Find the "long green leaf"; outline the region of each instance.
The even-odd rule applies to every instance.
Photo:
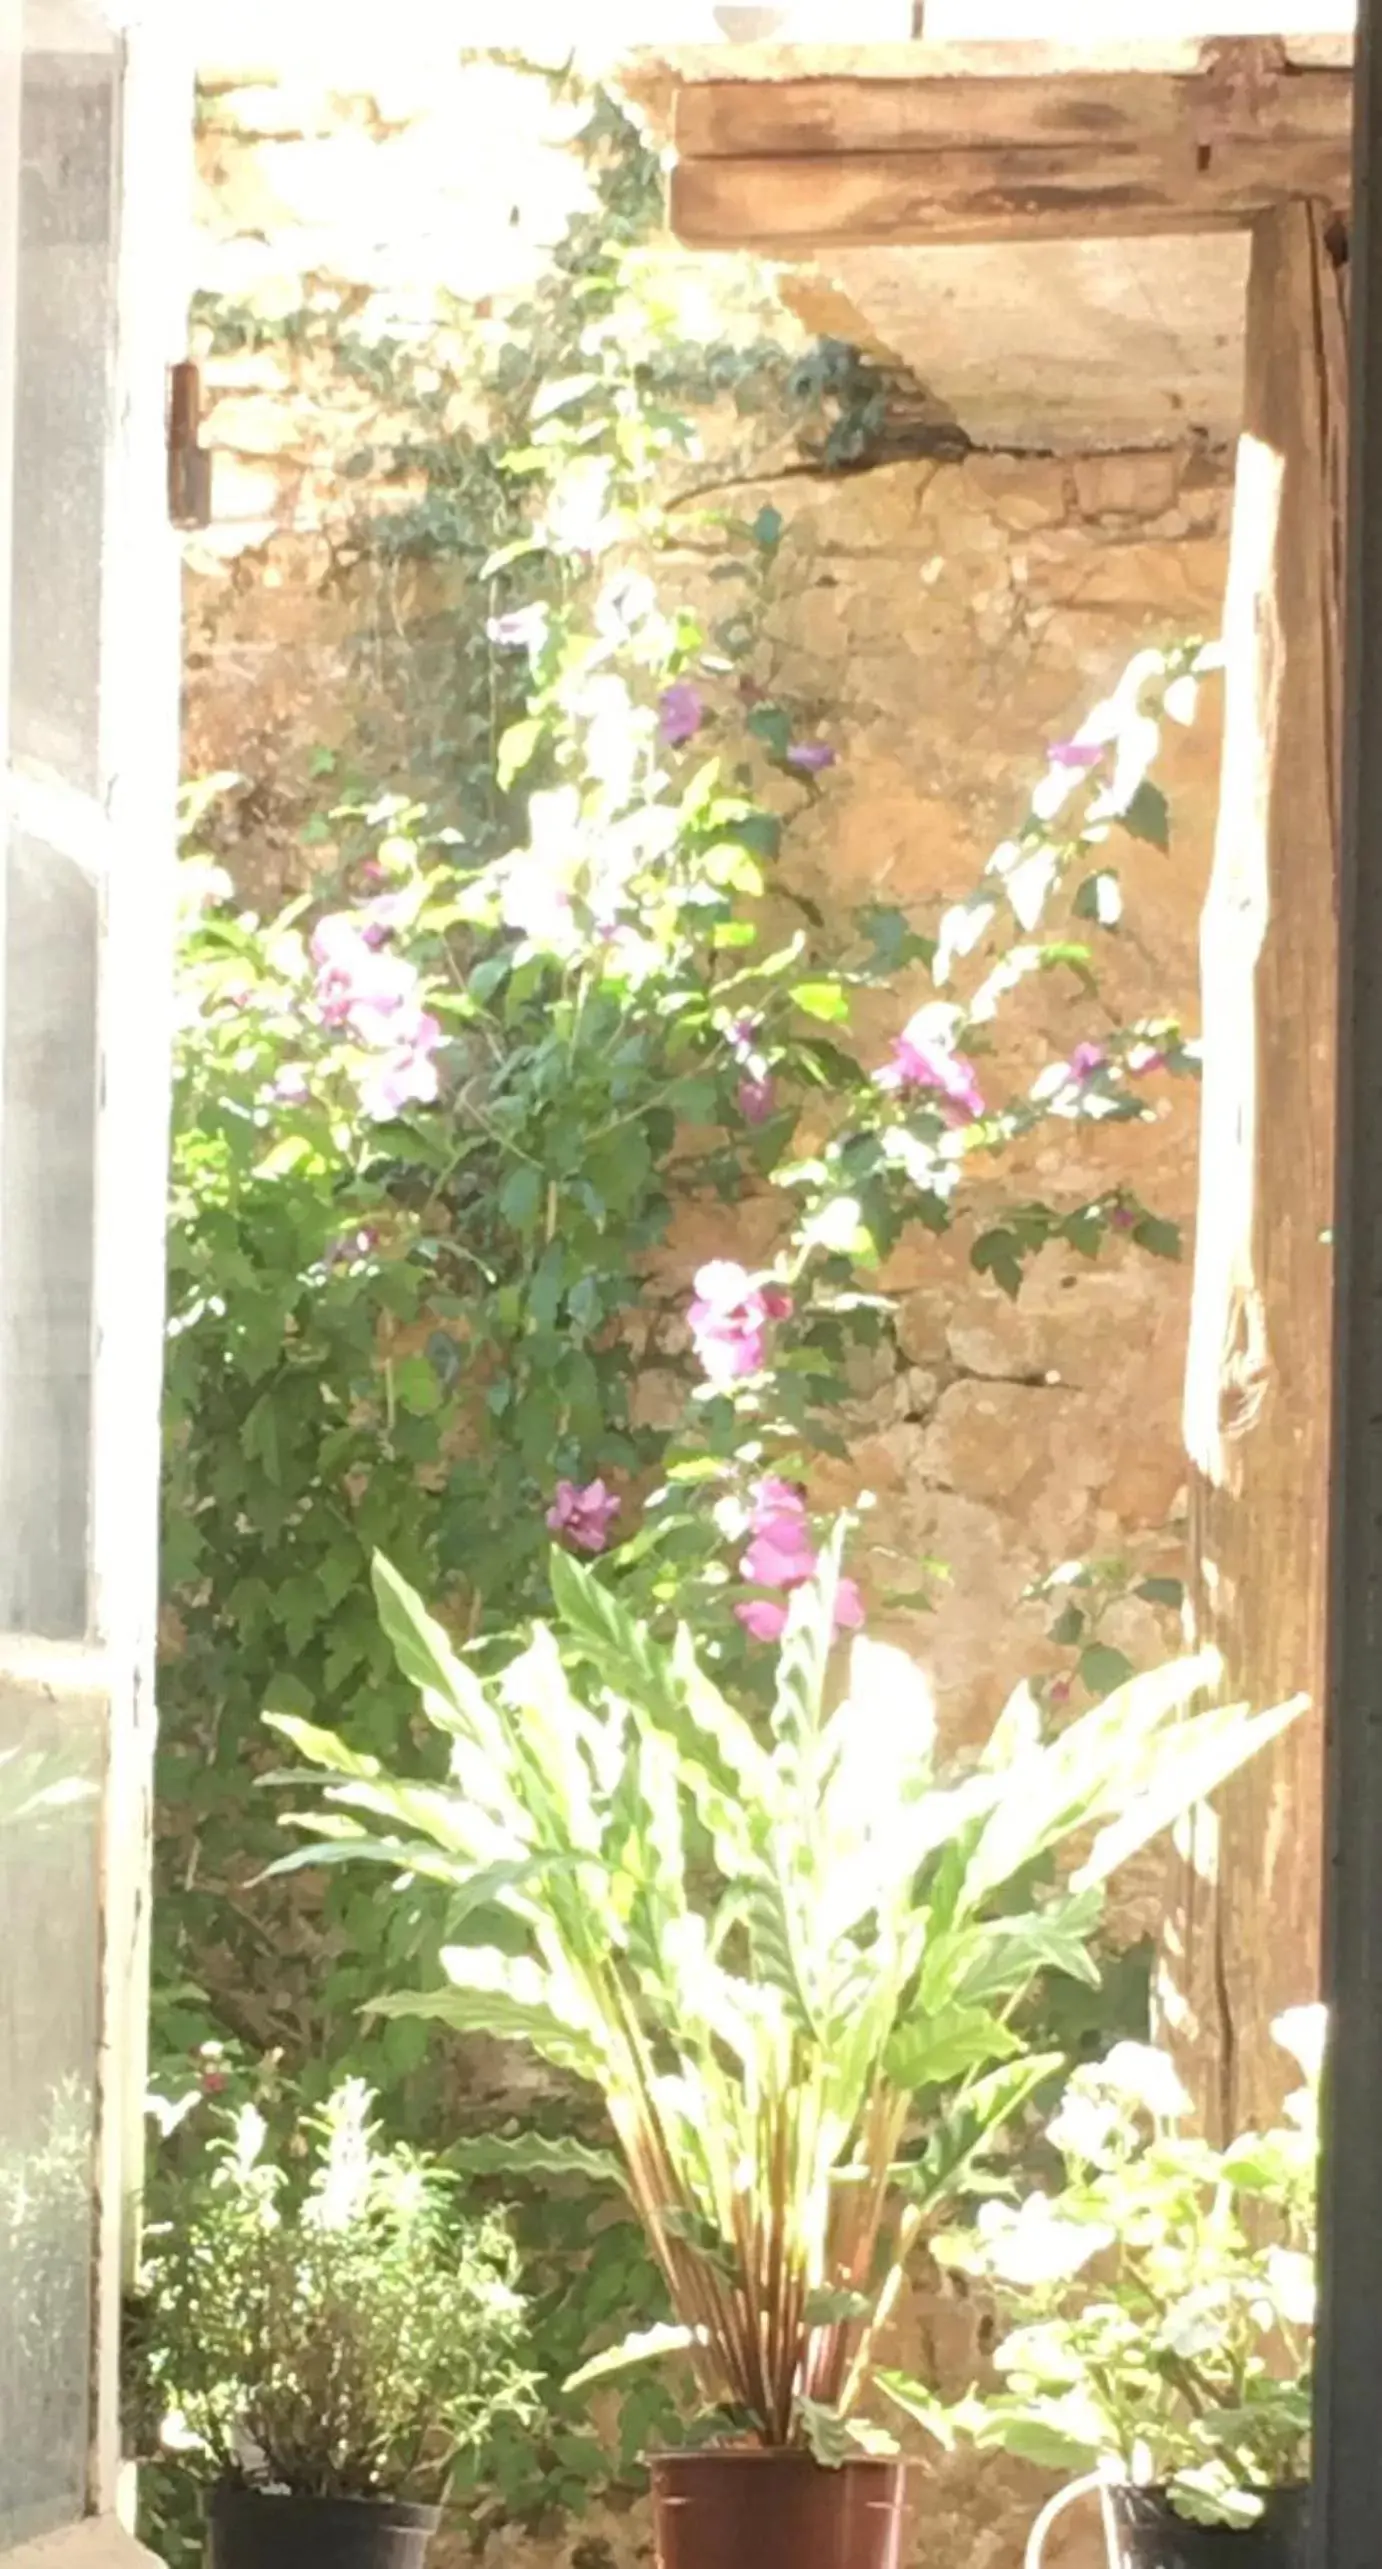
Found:
[[[891,2176],[926,2220],[964,2191],[976,2175],[982,2162],[1046,2080],[1064,2066],[1062,2055],[1053,2052],[1005,2064],[981,2077],[940,2112],[920,2157],[895,2164]]]
[[[470,2173],[519,2177],[537,2175],[577,2177],[599,2186],[628,2190],[627,2172],[614,2152],[585,2145],[571,2138],[528,2132],[509,2136],[477,2134],[451,2144],[445,2154],[449,2163]]]
[[[566,2380],[564,2388],[569,2392],[609,2379],[671,2354],[684,2353],[709,2342],[704,2327],[669,2324],[658,2325],[628,2337],[621,2344],[591,2358]]]
[[[1179,1727],[1147,1785],[1096,1839],[1089,1857],[1072,1878],[1076,1892],[1104,1882],[1111,1873],[1190,1809],[1208,1797],[1263,1747],[1282,1734],[1307,1707],[1310,1698],[1301,1695],[1267,1712],[1249,1716],[1243,1706],[1231,1706],[1196,1716]]]

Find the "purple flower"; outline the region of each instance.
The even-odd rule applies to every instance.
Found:
[[[936,1032],[932,1012],[923,1008],[893,1042],[891,1066],[880,1075],[885,1085],[935,1092],[958,1114],[971,1119],[983,1116],[985,1109],[973,1064]]]
[[[1107,1066],[1107,1056],[1105,1049],[1097,1043],[1085,1040],[1077,1046],[1071,1056],[1068,1067],[1070,1078],[1082,1082]]]
[[[666,745],[676,747],[689,742],[699,731],[705,719],[704,706],[696,687],[688,681],[674,681],[663,691],[659,701],[659,736]]]
[[[546,1523],[551,1531],[568,1539],[578,1550],[597,1555],[607,1548],[612,1522],[622,1506],[620,1499],[608,1491],[602,1478],[581,1486],[565,1479],[558,1482],[553,1503],[547,1512]]]
[[[688,1315],[697,1357],[709,1382],[719,1390],[761,1370],[765,1359],[767,1323],[789,1315],[791,1298],[777,1288],[760,1288],[738,1262],[718,1260],[703,1265],[694,1278],[695,1294]]]
[[[753,1016],[744,1016],[732,1022],[727,1031],[727,1041],[736,1058],[742,1062],[747,1061],[752,1054],[762,1021]]]
[[[1137,1216],[1133,1209],[1119,1203],[1112,1208],[1109,1217],[1111,1227],[1120,1231],[1129,1231],[1135,1228]]]
[[[507,611],[488,620],[486,626],[487,639],[497,648],[505,650],[527,650],[530,654],[540,650],[547,637],[548,609],[544,603],[535,602],[523,607]]]
[[[339,1235],[325,1250],[323,1262],[328,1271],[342,1265],[354,1263],[371,1255],[378,1246],[378,1232],[371,1227],[363,1227],[355,1231]]]
[[[761,1125],[771,1117],[775,1102],[775,1087],[772,1078],[766,1074],[761,1077],[747,1077],[738,1084],[737,1099],[740,1111],[747,1123],[754,1126]]]
[[[830,744],[819,741],[790,742],[785,753],[786,763],[800,772],[815,775],[828,769],[836,763],[836,751]]]

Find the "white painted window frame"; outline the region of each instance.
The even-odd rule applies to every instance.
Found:
[[[9,577],[23,0],[0,3],[0,597],[0,786],[6,823],[34,833],[103,881],[90,1555],[91,1643],[68,1649],[0,1636],[0,1675],[41,1676],[59,1692],[105,1697],[108,1723],[101,1852],[101,1988],[97,2082],[91,2433],[85,2520],[0,2555],[3,2569],[128,2569],[149,2559],[123,2524],[118,2374],[121,2306],[135,2245],[143,2142],[158,1502],[179,684],[179,550],[167,516],[167,368],[186,353],[193,81],[185,0],[103,6],[123,49],[116,243],[116,350],[104,514],[99,798],[9,766]],[[29,0],[29,28],[54,4]]]

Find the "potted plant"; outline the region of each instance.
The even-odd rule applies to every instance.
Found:
[[[1273,2031],[1307,2076],[1278,2131],[1246,2134],[1219,2152],[1187,2128],[1191,2105],[1167,2056],[1131,2042],[1072,2077],[1046,2137],[1063,2162],[1064,2183],[1013,2202],[987,2201],[974,2227],[933,2243],[940,2262],[984,2282],[1011,2329],[995,2351],[1001,2388],[942,2410],[921,2385],[882,2375],[883,2388],[948,2442],[957,2436],[1079,2475],[1038,2521],[1035,2555],[1047,2522],[1080,2490],[1097,2486],[1102,2497],[1111,2569],[1304,2569],[1306,2533],[1318,2086],[1323,2011],[1304,2007],[1279,2020]]]
[[[240,2109],[207,2177],[177,2193],[176,2217],[149,2229],[140,2334],[141,2405],[157,2404],[166,2448],[193,2453],[213,2477],[207,2500],[210,2569],[420,2569],[458,2459],[500,2414],[532,2414],[532,2382],[520,2359],[524,2307],[515,2288],[513,2250],[499,2222],[458,2213],[447,2173],[406,2149],[385,2147],[371,2118],[373,2097],[360,2080],[346,2080],[289,2145],[293,2166],[267,2154],[267,2126],[255,2105]]]
[[[859,2419],[877,2332],[893,2306],[911,2244],[960,2193],[1058,2061],[1028,2056],[1012,2012],[1043,1970],[1098,1980],[1089,1949],[1108,1873],[1293,1716],[1182,1709],[1213,1670],[1194,1661],[1136,1679],[1052,1739],[1024,1687],[967,1769],[939,1772],[929,1688],[902,1652],[858,1638],[843,1702],[829,1703],[840,1537],[794,1594],[766,1722],[749,1720],[713,1682],[684,1631],[664,1647],[586,1567],[560,1554],[551,1565],[560,1632],[538,1625],[522,1655],[485,1683],[387,1563],[375,1567],[381,1614],[399,1661],[449,1745],[450,1784],[395,1780],[333,1733],[276,1716],[302,1754],[334,1773],[329,1810],[305,1822],[327,1842],[286,1862],[369,1857],[445,1883],[462,1910],[500,1912],[504,1940],[447,1947],[443,1987],[381,1996],[381,2010],[522,2041],[603,2092],[627,2185],[665,2279],[673,2317],[585,2367],[584,2380],[675,2349],[686,2354],[719,2445],[654,2460],[658,2558],[666,2569],[889,2569],[901,2557],[907,2468]],[[1041,1859],[1078,1832],[1088,1840],[1078,1869],[1044,1894],[1028,1887]]]

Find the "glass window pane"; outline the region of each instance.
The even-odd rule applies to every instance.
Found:
[[[99,674],[103,486],[109,447],[115,296],[113,259],[117,58],[113,40],[97,12],[68,0],[25,0],[17,311],[11,724],[13,752],[90,791],[99,787]]]
[[[98,2013],[98,1833],[102,1720],[100,1703],[0,1678],[0,2063],[0,2489],[0,2550],[79,2517],[84,2510],[88,2441],[94,2162],[94,2068]]]
[[[86,1633],[93,1326],[99,902],[96,888],[75,863],[26,838],[12,842],[4,887],[3,994],[0,998],[0,1629],[72,1640]]]

